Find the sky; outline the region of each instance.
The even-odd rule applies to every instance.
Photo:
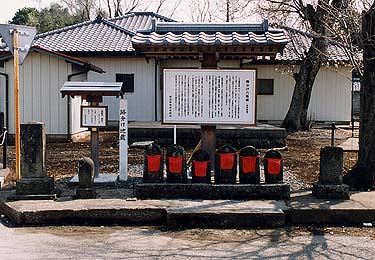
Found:
[[[22,8],[25,7],[31,7],[42,8],[49,4],[50,3],[54,1],[50,0],[0,0],[1,5],[0,12],[0,23],[5,23],[11,19],[17,10]]]
[[[14,15],[17,11],[18,10],[24,7],[35,7],[39,9],[47,6],[54,2],[60,2],[57,0],[0,0],[1,5],[0,12],[0,23],[6,23],[10,20],[11,20]],[[183,17],[181,14],[178,16]]]
[[[0,0],[0,23],[6,23],[11,20],[15,13],[20,9],[24,7],[35,7],[39,9],[48,6],[53,2],[60,2],[57,0]],[[179,21],[190,21],[190,16],[188,13],[189,5],[190,1],[188,0],[186,1],[182,1],[182,3],[179,7],[173,18]],[[254,19],[258,21],[260,19]],[[147,0],[152,1],[154,0]]]

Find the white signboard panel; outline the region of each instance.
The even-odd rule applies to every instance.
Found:
[[[96,127],[94,128],[105,127],[107,126],[108,112],[108,107],[106,106],[81,106],[81,127],[86,127],[91,128]]]
[[[164,69],[164,86],[163,91],[164,95],[163,114],[163,119],[164,123],[179,124],[242,124],[255,125],[255,90],[256,70],[229,70],[187,69]]]

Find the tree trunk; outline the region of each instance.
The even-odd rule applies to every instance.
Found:
[[[375,185],[375,132],[375,4],[374,2],[369,11],[363,13],[362,18],[362,33],[363,53],[364,73],[361,81],[360,100],[360,118],[359,141],[359,152],[357,165],[344,177],[344,182],[352,187],[352,189],[374,189]]]
[[[327,42],[323,37],[319,37],[314,39],[309,50],[300,67],[299,72],[294,75],[295,83],[294,91],[289,109],[287,114],[281,126],[286,129],[288,133],[295,132],[301,130],[306,130],[308,124],[307,119],[307,113],[310,101],[312,90],[313,85],[322,63],[324,62],[326,58],[324,54],[327,48]]]
[[[294,91],[288,112],[281,126],[289,133],[307,129],[309,128],[307,120],[307,113],[311,96],[313,84],[321,66],[327,60],[326,53],[327,49],[326,28],[327,25],[325,21],[326,11],[327,6],[323,7],[323,2],[320,1],[315,11],[312,5],[306,5],[306,14],[310,24],[315,34],[308,52],[303,60],[298,73],[294,74],[295,84]]]

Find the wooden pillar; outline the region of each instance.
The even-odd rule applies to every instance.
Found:
[[[203,150],[205,150],[209,153],[211,162],[211,170],[214,170],[215,166],[215,162],[216,142],[216,125],[201,125],[201,146]],[[203,53],[203,57],[201,69],[216,69],[217,67],[216,53]]]
[[[97,128],[91,128],[90,134],[91,134],[90,138],[91,156],[92,161],[93,159],[94,165],[94,177],[98,177],[99,175],[99,129]]]

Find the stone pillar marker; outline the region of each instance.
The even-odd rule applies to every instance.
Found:
[[[349,187],[343,183],[343,178],[342,174],[343,168],[343,150],[341,147],[329,146],[321,148],[320,155],[320,170],[319,181],[316,183],[314,183],[312,193],[314,197],[325,199],[349,199]]]
[[[78,163],[78,170],[79,186],[76,192],[76,194],[75,198],[78,199],[88,199],[95,198],[94,181],[95,169],[94,171],[95,167],[93,160],[91,158],[85,157],[81,159],[80,159]]]
[[[47,176],[46,159],[46,141],[45,126],[43,122],[31,122],[26,124],[21,124],[20,137],[21,135],[21,179],[16,184],[16,193],[19,194],[29,195],[46,194],[51,193],[54,188],[54,183],[53,178]]]

